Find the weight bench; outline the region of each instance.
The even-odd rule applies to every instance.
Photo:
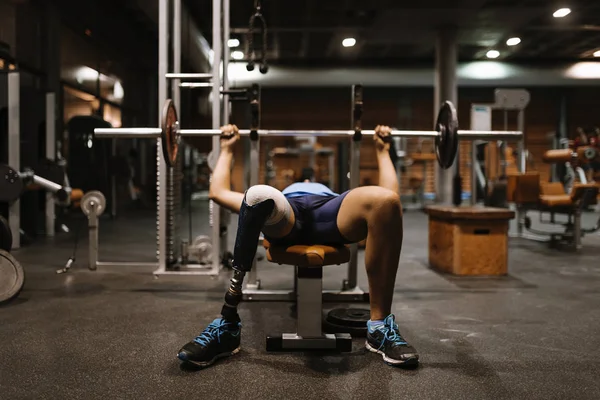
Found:
[[[350,249],[345,246],[335,247],[323,245],[309,245],[271,246],[268,241],[264,240],[263,245],[266,249],[266,255],[268,260],[275,263],[295,266],[295,289],[297,305],[297,327],[295,333],[285,333],[266,336],[266,351],[277,351],[328,350],[346,352],[352,351],[352,338],[350,334],[346,333],[327,334],[322,332],[322,267],[329,265],[337,265],[348,262],[350,258]]]

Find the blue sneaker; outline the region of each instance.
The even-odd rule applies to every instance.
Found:
[[[414,366],[418,365],[419,359],[416,349],[408,344],[399,332],[398,326],[395,322],[395,316],[392,314],[385,318],[384,323],[376,328],[371,332],[370,328],[367,334],[366,347],[369,351],[382,355],[385,363],[394,366]]]
[[[221,358],[233,355],[239,352],[241,339],[241,323],[237,322],[229,322],[221,318],[217,318],[198,336],[179,350],[178,357],[181,361],[188,362],[201,367],[206,367],[212,364],[217,360]]]

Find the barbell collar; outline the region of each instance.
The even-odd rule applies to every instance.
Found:
[[[168,73],[164,75],[168,79],[195,79],[199,80],[208,79],[212,79],[212,74],[208,73]]]

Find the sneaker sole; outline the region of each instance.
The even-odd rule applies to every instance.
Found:
[[[401,366],[399,365],[407,366],[411,366],[418,365],[419,361],[418,357],[412,357],[405,360],[399,360],[390,358],[385,355],[385,353],[373,347],[367,342],[364,343],[366,347],[370,352],[382,355],[384,362],[392,366]]]
[[[195,365],[199,367],[207,367],[213,364],[220,359],[235,355],[239,352],[241,348],[239,347],[232,351],[218,354],[212,359],[208,361],[204,362],[201,362],[189,360],[184,360],[178,357],[181,361]]]

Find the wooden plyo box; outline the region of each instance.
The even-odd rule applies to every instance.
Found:
[[[513,211],[501,208],[475,207],[429,206],[425,209],[429,217],[429,264],[433,268],[456,275],[483,276],[506,275],[508,271],[508,221],[516,216]]]

